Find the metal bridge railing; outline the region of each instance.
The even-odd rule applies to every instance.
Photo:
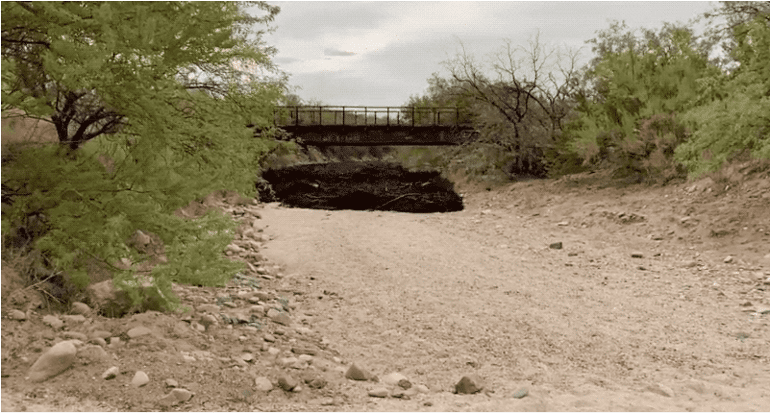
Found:
[[[419,127],[442,126],[470,126],[471,122],[467,115],[455,107],[420,108],[410,107],[337,106],[279,106],[274,109],[274,122],[276,126],[404,126]]]

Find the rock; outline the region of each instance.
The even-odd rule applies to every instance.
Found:
[[[124,344],[122,340],[118,337],[110,337],[109,346],[111,348],[116,348],[120,347]]]
[[[267,293],[262,291],[257,291],[259,292],[255,292],[254,295],[256,297],[261,301],[265,302],[269,300],[270,300],[271,296]]]
[[[275,315],[272,317],[270,317],[273,322],[283,325],[287,326],[291,325],[292,320],[291,319],[285,312],[279,312],[279,313]]]
[[[74,362],[76,357],[77,351],[76,347],[72,341],[62,341],[44,352],[31,367],[28,374],[31,381],[36,382],[42,382],[61,373],[70,367]]]
[[[369,380],[373,378],[372,374],[357,365],[357,364],[353,363],[348,369],[345,374],[345,377],[349,379],[354,380],[364,381]]]
[[[42,320],[44,324],[48,325],[54,329],[54,330],[58,330],[64,326],[64,322],[57,317],[55,316],[49,315],[45,315]]]
[[[408,400],[413,396],[416,395],[416,391],[411,394],[406,394],[408,393],[404,390],[400,388],[396,388],[390,395],[392,396],[390,397]]]
[[[91,338],[98,338],[105,339],[111,337],[113,334],[111,332],[103,330],[95,330],[90,333]]]
[[[119,370],[118,367],[113,366],[106,370],[102,375],[102,379],[106,380],[110,380],[115,378],[119,374]]]
[[[459,382],[455,386],[455,394],[473,394],[481,391],[484,387],[484,385],[479,377],[475,375],[468,375],[462,377]]]
[[[281,358],[278,362],[281,366],[285,367],[289,367],[296,364],[296,363],[300,361],[296,358],[294,357],[283,357],[285,358]]]
[[[268,354],[269,354],[272,356],[276,356],[282,352],[278,349],[273,347],[269,347],[267,350]]]
[[[387,388],[383,387],[378,387],[374,389],[373,389],[368,392],[369,397],[385,398],[389,396],[389,391]]]
[[[269,342],[275,342],[276,340],[275,336],[271,335],[273,334],[266,333],[263,337],[264,341]]]
[[[75,314],[83,315],[87,315],[91,313],[91,309],[87,304],[80,302],[73,302],[71,308],[71,312]]]
[[[298,356],[298,359],[301,361],[308,363],[312,362],[314,359],[314,357],[308,354],[302,354]]]
[[[160,311],[164,310],[163,303],[163,299],[159,290],[148,280],[143,281],[139,287],[141,294],[145,299],[139,308],[135,308],[129,295],[126,291],[117,289],[114,285],[112,279],[90,285],[86,290],[86,294],[91,305],[98,309],[99,313],[108,317],[120,317],[134,310],[143,311],[149,310]]]
[[[557,222],[556,226],[569,226],[569,221],[562,221],[558,223]]]
[[[135,387],[141,387],[147,384],[150,380],[148,376],[145,372],[141,371],[137,371],[134,376],[131,382],[131,384]]]
[[[65,323],[70,324],[80,324],[85,322],[86,320],[85,316],[81,315],[62,315],[61,317]]]
[[[158,403],[163,406],[168,407],[176,405],[180,403],[186,402],[192,398],[194,394],[188,390],[179,388],[174,388],[171,392],[159,400]]]
[[[202,304],[198,306],[197,305],[196,310],[199,312],[204,312],[208,313],[215,314],[219,313],[220,309],[220,307],[214,304]]]
[[[175,388],[179,386],[177,381],[171,378],[164,380],[165,386],[171,388]]]
[[[297,345],[293,347],[292,348],[292,352],[296,354],[303,355],[315,355],[317,354],[319,350],[313,346],[311,345]]]
[[[78,340],[83,342],[87,342],[88,338],[86,334],[75,332],[67,331],[62,333],[62,337],[68,339],[73,339]]]
[[[328,383],[326,379],[320,376],[315,378],[308,383],[309,387],[316,389],[321,389],[325,387]]]
[[[518,399],[520,399],[526,397],[528,394],[528,389],[526,388],[520,388],[513,393],[513,398]]]
[[[422,393],[426,394],[430,392],[430,390],[427,386],[422,384],[417,384],[419,385],[414,386],[414,389],[419,392]]]
[[[382,383],[394,386],[398,385],[398,383],[402,380],[407,380],[406,376],[397,372],[396,372],[385,375],[381,379]],[[411,383],[410,386],[411,388]]]
[[[734,261],[734,257],[730,256],[728,256],[724,258],[723,262],[726,263],[732,263]]]
[[[107,352],[100,346],[96,345],[88,345],[84,346],[77,350],[77,357],[86,360],[90,362],[100,362],[109,360],[109,356]]]
[[[213,315],[209,314],[205,314],[200,317],[200,324],[204,326],[207,330],[210,326],[219,324],[218,323],[218,318]]]
[[[254,355],[251,353],[246,352],[246,353],[241,354],[240,358],[244,361],[248,363],[249,362],[253,362],[255,359]]]
[[[9,314],[9,318],[13,320],[22,321],[26,320],[27,316],[26,315],[23,311],[16,309],[12,309]]]
[[[632,258],[643,258],[643,253],[639,252],[632,252],[631,255]]]
[[[674,393],[672,389],[664,385],[657,383],[645,387],[645,390],[654,393],[661,395],[665,397],[673,397]]]
[[[410,389],[412,387],[412,383],[408,380],[407,379],[403,379],[398,381],[397,385],[402,388],[406,390]]]
[[[153,333],[150,329],[144,326],[139,326],[137,327],[132,328],[127,332],[128,338],[132,339],[146,335]]]
[[[298,381],[289,375],[284,373],[284,374],[280,375],[278,379],[278,386],[286,391],[290,391],[299,385]]]
[[[225,249],[225,251],[234,253],[238,254],[237,253],[243,252],[243,249],[237,245],[235,244],[229,244]]]
[[[264,392],[268,392],[272,390],[273,386],[271,382],[268,378],[264,377],[257,377],[255,380],[255,388],[260,391]]]
[[[549,245],[549,248],[554,249],[562,249],[563,245],[563,243],[561,242],[556,242]]]

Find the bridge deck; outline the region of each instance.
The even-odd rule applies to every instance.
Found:
[[[301,144],[318,146],[433,145],[457,145],[468,141],[473,138],[473,127],[467,114],[454,107],[424,108],[407,107],[321,106],[287,106],[276,108],[274,115],[274,124],[287,131]]]

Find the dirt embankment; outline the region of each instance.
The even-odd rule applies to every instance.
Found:
[[[272,203],[263,207],[258,225],[265,240],[259,254],[282,268],[257,282],[237,280],[225,290],[178,288],[192,312],[169,315],[142,315],[122,320],[91,319],[94,326],[119,334],[143,322],[154,334],[131,340],[121,348],[106,347],[110,362],[74,368],[40,385],[24,381],[24,371],[44,346],[62,339],[62,333],[42,324],[33,313],[26,325],[3,317],[3,408],[54,409],[149,410],[168,390],[163,380],[173,378],[196,395],[175,410],[475,411],[557,410],[582,411],[661,410],[665,411],[766,410],[770,402],[770,230],[770,174],[763,172],[725,182],[708,180],[664,187],[613,187],[595,175],[509,184],[489,191],[465,189],[463,211],[436,214],[285,208]],[[249,300],[266,292],[263,308],[286,308],[294,323],[287,327],[262,318],[259,325],[224,325],[205,331],[189,330],[203,304],[218,306],[222,311],[249,309]],[[396,386],[345,379],[344,371],[355,362],[381,378],[396,371],[429,390],[406,397],[370,398],[369,391],[385,386],[387,394],[396,395]],[[322,378],[325,385],[288,392],[279,388],[279,379],[286,373],[302,381],[307,374]],[[485,380],[485,390],[473,395],[452,394],[455,383],[469,373]],[[152,381],[140,389],[129,386],[134,370],[146,370]],[[111,364],[120,364],[122,373],[113,381],[100,380],[99,374]],[[273,380],[272,391],[257,390],[255,377]],[[316,353],[303,364],[298,354],[313,345]]]

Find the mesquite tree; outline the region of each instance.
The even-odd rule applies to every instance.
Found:
[[[554,144],[572,110],[572,96],[579,84],[577,62],[578,52],[566,51],[544,45],[537,35],[529,41],[527,47],[516,46],[509,40],[492,58],[489,64],[480,63],[461,46],[460,54],[444,63],[453,80],[480,105],[476,105],[477,119],[482,128],[482,138],[503,148],[515,156],[516,164],[512,171],[522,173],[544,174],[543,158],[545,150]]]

